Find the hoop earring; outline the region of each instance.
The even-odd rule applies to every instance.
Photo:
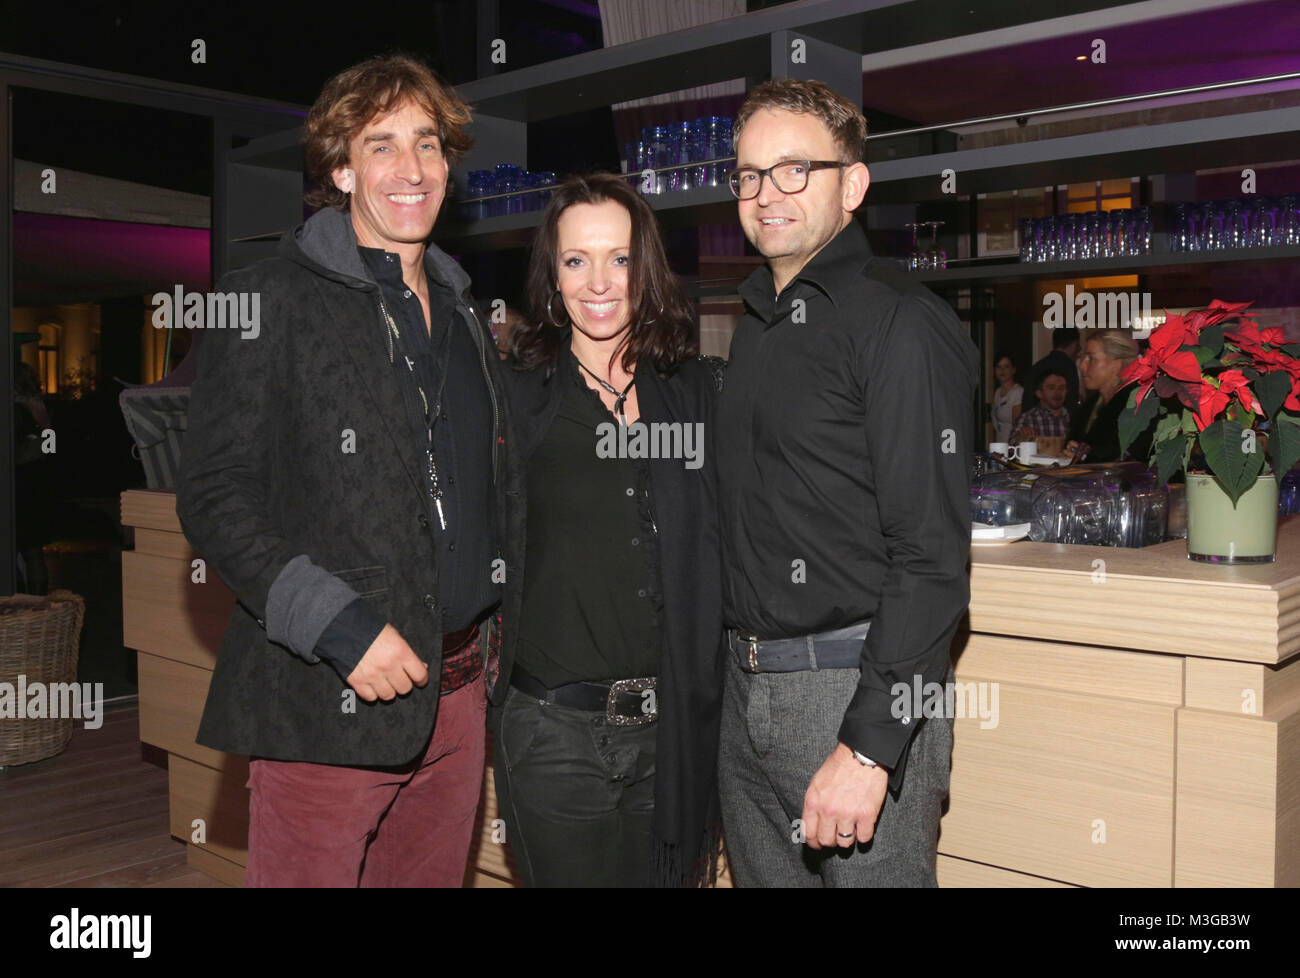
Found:
[[[664,316],[665,308],[663,302],[655,291],[652,285],[650,297],[651,302],[657,305],[657,309],[656,316],[643,322],[642,325],[647,326],[652,325],[658,322],[658,318]]]
[[[552,306],[555,296],[560,294],[558,287],[547,300],[546,311],[548,322],[557,328],[564,328],[567,326],[571,326],[571,322],[560,323],[554,315]]]

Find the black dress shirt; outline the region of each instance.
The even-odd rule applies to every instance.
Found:
[[[437,587],[444,633],[460,630],[479,620],[500,601],[501,585],[493,582],[492,563],[499,553],[494,528],[491,445],[493,413],[474,342],[455,312],[455,296],[449,286],[427,275],[431,316],[427,324],[418,297],[403,281],[400,256],[381,249],[358,246],[358,252],[380,288],[385,308],[397,325],[393,369],[397,370],[408,417],[412,457],[417,458],[428,489],[432,488],[427,462],[428,431],[425,414],[425,400],[433,411],[446,363],[446,380],[432,442],[447,529],[442,528],[430,496],[427,516],[438,539]],[[346,606],[321,636],[315,651],[346,678],[387,622],[363,597]]]
[[[777,297],[770,268],[757,269],[740,288],[746,311],[733,337],[725,391],[719,404],[716,437],[722,534],[724,621],[762,639],[802,636],[872,619],[862,658],[860,682],[839,732],[839,740],[891,769],[891,789],[901,785],[901,760],[920,721],[894,715],[895,683],[944,682],[952,637],[968,603],[970,429],[978,366],[977,350],[950,307],[893,263],[875,259],[859,224],[854,220],[810,261]]]
[[[600,681],[657,676],[662,644],[657,533],[650,510],[648,461],[641,459],[602,458],[597,455],[598,425],[615,421],[597,393],[583,381],[571,351],[562,352],[554,381],[565,386],[554,420],[527,464],[527,534],[522,607],[518,627],[517,664],[549,688],[576,681]]]

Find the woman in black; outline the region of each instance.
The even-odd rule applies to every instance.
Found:
[[[493,696],[497,791],[508,840],[527,886],[698,886],[711,875],[719,837],[715,771],[724,649],[711,428],[713,406],[721,381],[721,361],[696,356],[693,316],[665,257],[652,210],[620,177],[599,174],[568,180],[553,195],[533,245],[528,285],[531,316],[512,330],[508,394],[513,436],[526,467],[523,485],[506,494],[524,512],[526,532],[508,543],[501,672]]]
[[[1121,376],[1121,371],[1138,357],[1138,345],[1131,337],[1112,330],[1103,330],[1088,339],[1081,362],[1084,386],[1089,394],[1075,414],[1065,452],[1073,453],[1083,446],[1087,446],[1082,462],[1112,462],[1121,460],[1120,441],[1118,425],[1120,415],[1127,405],[1132,383]],[[1149,435],[1143,433],[1129,449],[1129,454],[1138,461],[1146,462],[1150,443]]]

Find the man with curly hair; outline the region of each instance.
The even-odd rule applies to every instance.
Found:
[[[239,599],[217,662],[197,740],[208,747],[251,755],[248,886],[461,886],[484,769],[486,627],[501,595],[498,566],[507,460],[496,347],[470,296],[468,275],[429,239],[445,194],[451,162],[468,148],[469,109],[418,60],[395,54],[360,63],[329,80],[306,121],[307,174],[317,183],[307,200],[324,208],[283,238],[278,255],[227,275],[219,291],[261,293],[262,324],[255,338],[215,330],[201,349],[178,492],[178,512],[186,535]]]

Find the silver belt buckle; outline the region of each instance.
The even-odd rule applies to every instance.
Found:
[[[747,661],[750,672],[755,673],[760,672],[757,657],[757,652],[758,640],[756,636],[744,636],[737,632],[737,637],[748,646],[747,651]]]
[[[657,720],[657,705],[653,696],[657,681],[656,677],[643,677],[615,681],[611,683],[606,705],[606,719],[612,724],[620,726],[640,726]],[[633,718],[616,713],[616,699],[623,692],[639,692],[643,694],[647,691],[653,691],[649,701],[654,709],[646,710],[647,697],[642,696],[642,715]]]

